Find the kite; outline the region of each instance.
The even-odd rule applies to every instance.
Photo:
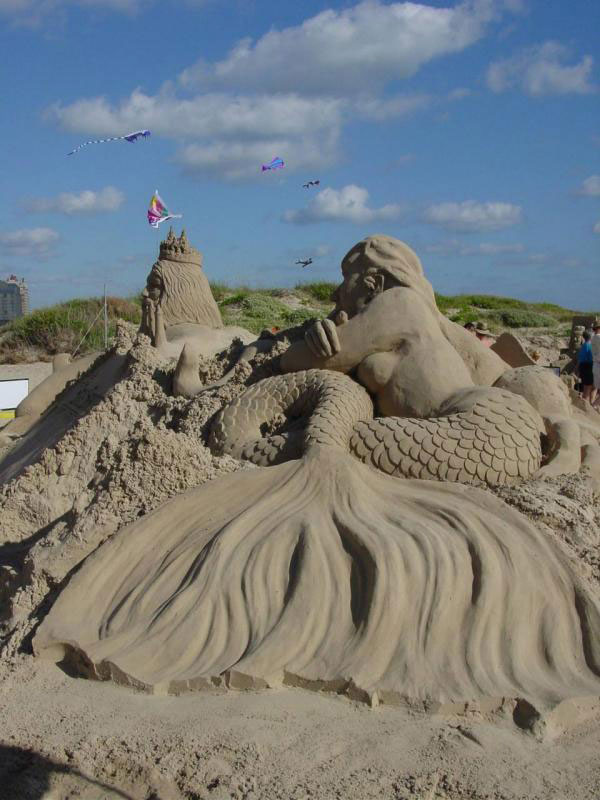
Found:
[[[262,164],[262,171],[271,170],[279,168],[283,168],[285,166],[285,162],[279,157],[275,157],[268,165]]]
[[[313,263],[313,258],[309,258],[305,260],[298,260],[294,263],[299,264],[303,267],[305,267]]]
[[[149,208],[147,214],[149,225],[155,228],[158,228],[160,223],[164,222],[170,219],[178,218],[182,218],[183,214],[170,214],[167,208],[160,197],[157,189],[151,199]]]
[[[92,140],[83,143],[67,154],[67,155],[71,155],[77,152],[84,147],[90,144],[102,143],[119,140],[125,140],[132,143],[136,141],[139,137],[146,138],[151,135],[151,130],[139,130],[123,136],[113,137],[104,139]]]
[[[308,188],[311,186],[317,186],[320,184],[320,180],[311,180],[304,184],[303,185],[304,188]]]

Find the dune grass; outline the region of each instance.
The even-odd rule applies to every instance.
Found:
[[[73,299],[50,307],[36,310],[0,329],[0,364],[48,359],[58,352],[76,352],[83,354],[104,348],[104,334],[102,312],[103,298]],[[211,283],[211,289],[220,309],[224,324],[241,326],[257,334],[265,329],[293,327],[308,319],[326,317],[333,307],[330,297],[337,284],[328,282],[299,283],[294,289],[282,288],[253,289],[246,286],[229,286],[223,283]],[[451,319],[460,324],[470,321],[483,320],[496,332],[504,329],[533,328],[561,334],[565,333],[575,312],[552,303],[530,303],[513,298],[478,294],[464,294],[451,296],[436,294],[437,307]],[[139,325],[141,315],[141,295],[128,298],[108,297],[109,340],[114,337],[117,318]],[[79,344],[88,330],[85,340]]]
[[[578,312],[550,303],[543,302],[533,303],[507,297],[480,294],[447,296],[435,293],[438,308],[454,321],[461,324],[470,321],[483,320],[494,329],[507,328],[553,328],[570,323],[573,316]]]
[[[78,354],[83,354],[104,348],[103,298],[87,298],[67,301],[50,307],[35,310],[0,329],[0,361],[7,363],[18,363],[22,361],[38,360],[63,352],[73,353],[80,344]],[[124,320],[139,325],[141,318],[141,306],[138,298],[128,298],[107,297],[109,339],[114,338],[117,320]]]

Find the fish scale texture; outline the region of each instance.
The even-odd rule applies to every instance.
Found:
[[[532,477],[540,467],[542,455],[541,448],[539,414],[522,398],[509,392],[496,389],[482,389],[478,391],[472,408],[432,419],[421,419],[390,417],[361,422],[356,425],[350,440],[350,450],[358,459],[394,476],[494,485],[510,485]],[[446,407],[448,413],[453,411],[452,399]],[[459,400],[457,405],[465,405]]]
[[[254,385],[217,415],[211,432],[210,445],[214,453],[231,455],[264,466],[299,457],[312,445],[333,445],[348,449],[358,459],[394,476],[490,485],[510,485],[532,477],[539,469],[542,457],[540,433],[544,429],[540,416],[525,399],[508,391],[494,388],[470,388],[451,397],[437,418],[423,419],[395,417],[373,418],[373,407],[367,392],[348,376],[329,371],[310,370],[269,378]],[[272,431],[283,426],[288,430]]]
[[[373,407],[368,393],[352,379],[340,373],[318,370],[308,370],[265,379],[254,385],[217,415],[211,430],[209,445],[214,453],[226,454],[264,466],[299,457],[312,445],[328,445],[346,448],[356,422],[373,417]],[[291,430],[264,435],[265,428],[286,424]]]

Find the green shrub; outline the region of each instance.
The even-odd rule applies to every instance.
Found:
[[[84,353],[103,348],[104,342],[103,298],[74,299],[48,308],[39,309],[15,320],[3,330],[9,334],[8,339],[10,347],[19,348],[38,348],[51,355],[61,352],[74,352],[87,331],[87,336],[77,352]],[[114,337],[118,318],[139,325],[141,318],[141,307],[136,300],[108,297],[107,302],[109,339]]]
[[[235,293],[225,297],[218,302],[221,307],[226,306],[240,304],[247,298],[249,294],[249,290],[242,290]]]
[[[297,284],[295,288],[296,290],[307,293],[313,298],[322,302],[329,302],[331,297],[332,292],[336,289],[338,284],[331,282],[324,282],[313,282]]]
[[[541,314],[528,310],[515,310],[500,311],[498,314],[500,324],[510,328],[525,327],[556,327],[556,320],[549,315]]]
[[[223,320],[226,325],[237,325],[246,328],[255,333],[259,333],[263,330],[275,327],[282,329],[300,324],[306,320],[320,315],[309,309],[291,309],[271,294],[263,291],[248,291],[235,296],[236,300],[232,303],[227,302],[230,298],[220,303],[223,316]]]
[[[211,282],[210,287],[212,294],[216,302],[218,303],[223,300],[226,296],[234,291],[230,287],[225,284],[216,282],[215,283]]]

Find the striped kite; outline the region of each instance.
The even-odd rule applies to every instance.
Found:
[[[147,214],[149,225],[155,228],[159,228],[159,224],[170,219],[178,218],[182,218],[183,214],[170,214],[167,208],[160,197],[157,189],[151,199],[149,208]]]
[[[262,171],[271,170],[279,168],[283,168],[285,165],[284,161],[280,157],[275,157],[268,165],[262,164]]]
[[[84,147],[90,144],[102,143],[119,140],[125,140],[129,142],[135,142],[139,137],[148,138],[151,134],[151,130],[139,130],[123,136],[112,137],[104,139],[92,140],[83,143],[67,154],[67,155],[71,155],[77,152]]]

